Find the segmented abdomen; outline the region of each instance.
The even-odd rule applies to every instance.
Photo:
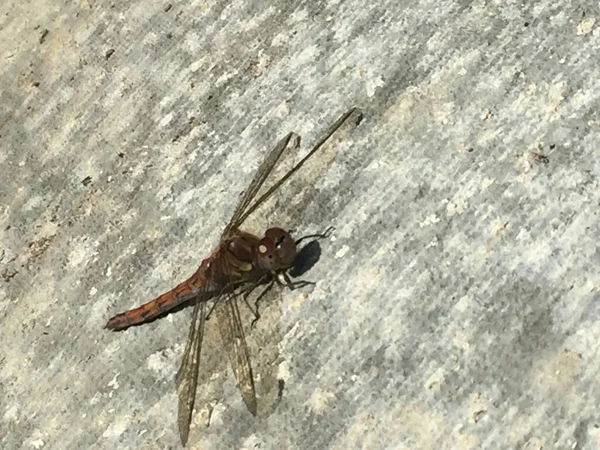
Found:
[[[116,315],[108,320],[104,327],[113,330],[119,330],[151,320],[179,305],[191,299],[199,293],[204,287],[206,281],[204,275],[205,260],[202,265],[191,277],[179,284],[171,290],[148,302],[138,307]]]

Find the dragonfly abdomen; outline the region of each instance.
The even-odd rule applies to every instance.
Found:
[[[203,261],[200,267],[191,277],[179,284],[171,290],[140,306],[117,315],[109,319],[104,328],[115,330],[120,330],[135,325],[152,320],[179,305],[197,296],[200,291],[205,290],[204,285],[207,279],[204,275],[207,265],[208,259]]]

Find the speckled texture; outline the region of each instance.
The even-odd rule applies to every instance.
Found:
[[[190,309],[119,334],[101,329],[108,317],[152,298],[189,275],[212,248],[261,157],[289,130],[301,134],[305,149],[343,112],[355,104],[365,111],[365,121],[345,137],[292,225],[300,235],[335,226],[334,237],[321,243],[321,258],[304,277],[318,282],[313,289],[275,294],[263,305],[265,320],[247,333],[262,390],[278,378],[286,382],[278,405],[267,393],[259,398],[263,413],[256,419],[247,412],[221,353],[214,323],[208,322],[203,370],[189,448],[398,449],[600,449],[600,344],[599,159],[600,35],[598,2],[565,0],[532,2],[448,1],[245,2],[59,2],[6,0],[0,7],[0,441],[1,449],[179,449],[174,379],[187,333]],[[255,221],[259,230],[280,215],[267,211]],[[293,189],[286,189],[280,201],[294,211]]]

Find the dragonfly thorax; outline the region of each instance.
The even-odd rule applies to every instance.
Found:
[[[296,257],[296,245],[294,240],[288,232],[280,228],[269,228],[265,233],[264,237],[260,240],[257,248],[259,264],[265,269],[271,271],[277,271],[289,268]]]

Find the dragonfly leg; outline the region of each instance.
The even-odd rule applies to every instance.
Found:
[[[252,309],[252,308],[248,302],[248,298],[253,291],[258,287],[259,283],[255,283],[249,288],[245,291],[241,292],[243,293],[243,297],[242,297],[246,305],[253,315],[254,317],[252,324],[253,325],[256,321],[260,317],[258,313],[258,309],[256,306],[256,311]]]
[[[232,284],[230,283],[222,287],[219,293],[215,298],[211,307],[208,313],[205,318],[207,322],[210,318],[216,306],[223,297],[223,293],[227,290],[232,288]]]
[[[212,315],[213,312],[219,300],[217,297],[213,303],[208,313],[205,318],[206,321],[208,321]]]
[[[273,278],[268,284],[264,290],[258,295],[254,302],[254,311],[247,301],[248,295],[244,295],[244,300],[249,309],[253,312],[254,318],[251,323],[251,327],[254,328],[257,322],[260,317],[258,305],[259,302],[262,298],[273,286],[275,282]]]
[[[303,287],[315,285],[317,283],[310,281],[306,280],[302,280],[292,281],[287,273],[283,271],[282,275],[284,279],[283,283],[279,277],[275,278],[279,286],[286,287],[292,290]]]
[[[303,240],[310,239],[321,239],[328,238],[332,235],[330,234],[336,229],[332,226],[330,226],[322,233],[320,233],[309,235],[304,236],[295,241],[296,246],[298,246]]]
[[[249,288],[243,291],[238,294],[239,295],[243,294],[243,298],[246,303],[247,301],[247,300],[250,295],[259,285],[259,283],[255,283]]]

